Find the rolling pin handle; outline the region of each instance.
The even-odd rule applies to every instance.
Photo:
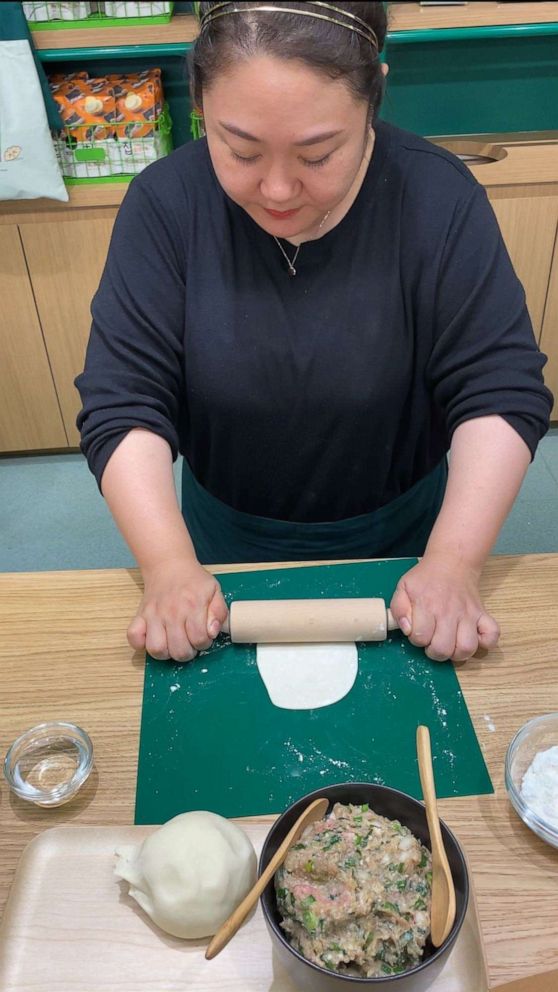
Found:
[[[387,630],[395,630],[399,629],[399,625],[395,619],[392,613],[391,609],[387,608],[386,610],[387,620]]]
[[[221,626],[221,633],[226,634],[230,634],[230,613],[228,613],[226,618],[222,625]]]

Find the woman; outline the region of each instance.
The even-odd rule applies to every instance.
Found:
[[[551,400],[523,298],[485,194],[466,167],[447,151],[377,120],[386,69],[379,60],[387,27],[382,3],[201,3],[201,29],[191,64],[193,97],[203,113],[206,138],[189,144],[148,168],[132,182],[116,221],[107,263],[92,309],[94,319],[84,372],[77,380],[84,406],[78,420],[83,449],[113,514],[142,570],[146,592],[127,632],[130,644],[158,658],[190,659],[216,636],[228,613],[217,580],[202,567],[210,563],[423,555],[399,583],[390,606],[404,633],[433,659],[463,660],[498,643],[498,623],[484,611],[477,586],[482,568],[548,422]],[[179,450],[184,454],[182,514],[176,499],[171,465]]]

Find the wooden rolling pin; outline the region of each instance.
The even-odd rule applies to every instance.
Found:
[[[238,643],[271,643],[377,641],[385,639],[389,630],[396,630],[398,626],[382,598],[354,598],[350,599],[316,599],[260,601],[233,601],[230,606],[228,623],[223,626],[223,630],[229,633],[232,641]]]

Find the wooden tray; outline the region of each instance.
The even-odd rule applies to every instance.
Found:
[[[194,992],[297,992],[273,953],[260,907],[218,957],[208,963],[203,956],[207,940],[185,941],[168,936],[152,924],[127,893],[127,885],[118,881],[113,874],[115,848],[121,844],[138,843],[156,827],[87,827],[63,826],[46,830],[29,844],[21,859],[9,898],[0,935],[0,990],[6,992]],[[433,992],[488,992],[487,972],[475,899],[472,891],[466,920],[446,967],[431,988]],[[259,853],[272,819],[238,820]]]

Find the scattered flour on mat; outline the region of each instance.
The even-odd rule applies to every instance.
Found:
[[[441,753],[447,759],[447,763],[453,771],[455,764],[456,760],[456,756],[454,752],[449,749],[443,749]]]
[[[443,728],[447,728],[447,710],[443,705],[437,693],[433,679],[430,679],[425,682],[425,687],[430,690],[431,698],[435,711]]]
[[[315,748],[315,753],[329,763],[337,768],[349,769],[350,767],[349,763],[343,760],[334,758],[324,754],[319,749]]]
[[[178,683],[176,683],[170,686],[170,692],[173,693],[181,688],[181,685]]]
[[[296,757],[299,762],[304,762],[305,758],[303,753],[297,749],[293,743],[289,740],[283,743],[287,749]]]
[[[317,764],[326,764],[341,769],[349,769],[351,766],[347,761],[327,755],[316,747],[312,747],[311,753],[304,755],[289,738],[283,742],[284,748],[294,756],[299,763],[305,763],[310,766],[314,766]],[[325,767],[319,770],[319,774],[323,776],[328,772],[329,768]]]

